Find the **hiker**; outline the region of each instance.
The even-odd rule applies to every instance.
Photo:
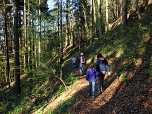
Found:
[[[108,75],[110,75],[110,68],[106,59],[100,54],[97,55],[96,68],[98,72],[98,92],[101,93],[103,92],[103,84],[104,78],[106,71],[106,66],[108,70]]]
[[[81,76],[83,73],[83,69],[85,64],[86,66],[86,61],[84,56],[83,53],[80,53],[80,58],[79,56],[78,61],[80,73]]]
[[[72,61],[72,67],[75,68],[76,66],[76,58],[77,57],[73,56]]]
[[[95,96],[95,87],[96,77],[98,76],[98,72],[96,68],[95,70],[95,65],[96,64],[92,63],[91,62],[90,67],[87,71],[86,76],[86,80],[90,81],[89,82],[88,96],[90,96],[91,94],[91,87],[92,85],[92,97],[94,100]]]

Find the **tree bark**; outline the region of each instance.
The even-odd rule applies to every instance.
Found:
[[[18,5],[19,1],[18,0],[14,0],[14,46],[15,50],[14,48],[15,52],[15,70],[16,84],[16,95],[20,94],[21,93],[20,80],[20,70],[19,67],[20,69],[19,64],[20,66],[19,61],[19,44],[18,29]]]
[[[38,57],[39,61],[38,59],[38,64],[40,67],[40,60],[41,56],[40,58],[41,54],[40,56],[41,50],[41,0],[39,0],[39,48],[38,55],[39,53]]]
[[[26,71],[27,65],[27,30],[25,29],[27,29],[26,25],[27,27],[26,14],[26,0],[24,0],[24,44],[25,48],[24,59],[24,73]]]
[[[101,1],[99,0],[98,1],[98,12],[97,10],[98,14],[99,27],[99,31],[100,39],[102,39],[102,35],[101,24],[101,10],[100,9],[101,5]]]
[[[92,29],[93,23],[93,19],[92,10],[93,0],[90,0],[90,44],[92,44],[92,40],[93,40],[92,36],[92,32],[93,28]]]
[[[9,82],[9,90],[10,88],[10,80],[9,77],[10,79],[9,73],[10,69],[9,62],[9,55],[8,50],[9,52],[8,45],[8,40],[7,27],[7,20],[6,13],[7,15],[6,8],[6,4],[4,0],[3,1],[4,7],[4,11],[5,25],[5,31],[6,45],[6,51],[7,59],[7,63],[6,76],[8,79],[9,80],[5,80]]]
[[[122,30],[125,29],[125,28],[127,24],[127,4],[126,0],[123,0],[123,9],[122,22]]]
[[[60,75],[61,80],[62,78],[62,69],[63,55],[63,48],[62,35],[62,0],[60,0],[60,62],[61,66]]]
[[[69,29],[68,24],[68,2],[70,1],[66,0],[66,34],[65,47],[67,47],[69,43],[69,38],[68,27]]]
[[[141,19],[141,18],[138,6],[137,0],[135,0],[136,7],[138,14],[138,18]]]
[[[108,0],[106,0],[106,24],[105,31],[108,31]]]
[[[74,22],[73,24],[74,20],[73,9],[73,0],[72,1],[72,25],[71,38],[71,45],[74,46],[74,25],[73,27]]]

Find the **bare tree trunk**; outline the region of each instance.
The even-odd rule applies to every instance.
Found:
[[[70,1],[66,0],[66,34],[65,47],[67,47],[69,43],[69,38],[68,27],[69,29],[68,24],[68,2]]]
[[[59,4],[59,0],[57,0],[58,5],[57,3],[58,7],[57,16],[57,26],[58,36],[59,38],[59,7],[60,9]],[[59,57],[60,54],[59,49],[58,50],[58,68],[59,66],[60,55]],[[58,44],[57,46],[59,47]]]
[[[126,0],[123,0],[123,9],[122,22],[122,30],[126,27],[127,23],[127,4]]]
[[[28,53],[29,57],[28,55],[29,66],[29,70],[33,69],[32,68],[32,58],[31,60],[32,52],[32,42],[31,33],[30,29],[29,29],[31,25],[30,24],[30,1],[28,0],[28,39],[29,37],[28,42],[28,51],[29,55]],[[32,75],[31,73],[30,75]]]
[[[80,33],[79,29],[80,23],[80,16],[79,15],[80,15],[79,11],[80,13],[80,2],[78,2],[79,6],[78,19],[78,23],[77,30],[78,35],[79,47],[79,52],[81,48],[80,45]]]
[[[130,18],[131,20],[132,16],[132,0],[131,0],[130,11],[129,19]]]
[[[38,59],[39,62],[38,63],[40,67],[40,60],[41,56],[40,58],[41,54],[40,56],[41,50],[41,0],[39,0],[39,52],[38,50],[39,54],[38,56],[39,60]]]
[[[101,5],[101,1],[99,0],[98,1],[98,12],[97,10],[98,14],[99,26],[99,31],[100,39],[102,39],[102,35],[101,24],[101,13],[100,9]]]
[[[62,36],[62,0],[60,0],[60,63],[61,65],[63,61],[63,49]],[[62,79],[62,64],[61,66],[60,78]]]
[[[27,47],[27,31],[26,30],[27,26],[26,28],[27,23],[26,18],[26,0],[24,0],[24,44],[25,48],[24,59],[24,73],[26,71],[27,61],[26,63],[27,59],[27,49],[26,51]]]
[[[7,15],[6,8],[6,4],[4,0],[3,1],[4,7],[4,11],[5,25],[5,31],[6,45],[6,50],[7,60],[7,64],[6,75],[7,73],[6,77],[8,77],[9,87],[10,89],[10,80],[9,77],[10,79],[9,73],[10,69],[9,62],[9,55],[8,50],[9,52],[8,45],[8,40],[7,27],[7,20],[6,13]],[[6,81],[7,81],[7,80],[6,79]]]
[[[19,64],[19,44],[18,29],[18,5],[19,1],[18,0],[14,0],[14,44],[15,48],[14,46],[15,50],[15,70],[16,84],[16,95],[20,94],[21,93],[20,80],[20,71],[19,67],[20,69]]]
[[[141,18],[138,6],[137,0],[135,0],[136,8],[138,12],[138,18],[141,19]]]
[[[74,20],[73,9],[73,0],[72,1],[72,25],[71,38],[71,45],[74,46],[74,25],[73,27],[74,22],[73,24]]]
[[[94,13],[94,19],[95,27],[94,25],[95,29],[94,27],[95,31],[95,36],[97,39],[97,25],[96,27],[97,21],[97,10],[96,6],[97,8],[96,4],[97,4],[96,0],[93,0],[93,7],[94,11],[93,9]]]
[[[87,21],[87,10],[83,3],[82,4],[79,0],[79,4],[80,2],[83,8],[83,12],[84,14],[85,24],[86,34],[89,34],[89,29]],[[80,7],[80,4],[79,5]],[[79,9],[80,11],[80,8]]]
[[[90,0],[90,44],[92,44],[92,38],[93,40],[92,35],[92,31],[93,27],[92,29],[93,24],[93,20],[92,9],[93,2],[94,1]]]
[[[106,24],[105,31],[109,30],[108,29],[108,0],[106,0]]]

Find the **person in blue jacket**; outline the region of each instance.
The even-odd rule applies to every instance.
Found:
[[[92,97],[94,100],[95,96],[95,86],[96,78],[98,75],[97,69],[95,69],[95,65],[96,64],[92,63],[91,62],[90,67],[87,71],[86,76],[86,80],[90,81],[89,82],[88,96],[89,95],[91,95],[91,85],[92,87]]]
[[[97,92],[102,93],[103,91],[103,84],[104,78],[106,71],[106,67],[108,70],[108,75],[110,75],[110,68],[106,59],[100,54],[97,55],[96,68],[98,72],[98,89],[99,91]]]

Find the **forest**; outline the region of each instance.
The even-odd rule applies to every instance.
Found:
[[[121,113],[126,114],[152,114],[152,55],[151,47],[152,43],[151,39],[152,35],[152,0],[64,0],[52,1],[53,6],[49,7],[48,0],[0,0],[0,113],[5,114],[86,114],[97,114],[101,113],[106,114],[117,114]],[[111,71],[111,75],[106,74],[104,82],[105,87],[104,92],[100,95],[97,94],[96,98],[93,100],[87,97],[88,83],[85,78],[85,74],[90,64],[96,62],[98,53],[102,53],[109,62]],[[74,56],[78,59],[82,51],[86,59],[86,65],[84,69],[84,75],[80,76],[79,71],[78,64],[76,64],[76,69],[72,69],[72,57]]]

